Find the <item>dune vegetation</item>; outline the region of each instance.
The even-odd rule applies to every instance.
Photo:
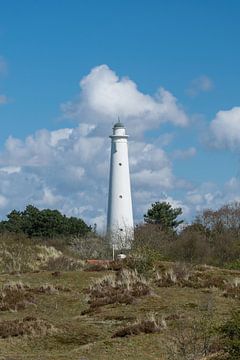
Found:
[[[217,360],[226,359],[235,360],[240,358],[240,302],[239,232],[236,212],[238,208],[236,206],[205,213],[190,225],[183,227],[181,231],[171,231],[153,222],[140,225],[135,229],[135,239],[126,259],[111,261],[111,250],[106,240],[100,237],[91,229],[83,234],[72,234],[61,236],[32,236],[22,231],[2,230],[0,240],[0,360],[44,359],[55,360],[68,358],[72,360],[136,359]],[[109,261],[91,262],[85,261],[92,258]]]

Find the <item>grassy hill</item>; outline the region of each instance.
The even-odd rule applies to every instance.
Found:
[[[64,359],[78,360],[133,359],[205,359],[203,352],[209,353],[207,359],[223,359],[223,345],[218,331],[219,327],[227,322],[233,311],[239,309],[240,291],[240,272],[205,266],[189,267],[185,265],[159,261],[157,265],[148,275],[146,280],[132,270],[122,270],[117,263],[118,270],[109,270],[99,267],[90,267],[83,264],[81,268],[73,271],[61,271],[35,270],[22,273],[0,275],[0,359],[12,360],[39,359],[59,360]]]

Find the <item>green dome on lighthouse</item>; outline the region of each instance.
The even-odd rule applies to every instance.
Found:
[[[116,123],[115,124],[113,128],[115,129],[118,128],[124,128],[123,122],[122,124],[118,118],[118,122]]]

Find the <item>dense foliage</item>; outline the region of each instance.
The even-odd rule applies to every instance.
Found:
[[[57,210],[52,210],[48,209],[40,210],[32,205],[28,205],[24,211],[18,211],[14,210],[10,212],[7,216],[7,220],[0,222],[0,228],[2,232],[5,231],[17,233],[23,233],[30,237],[44,237],[51,238],[57,236],[62,236],[73,235],[82,236],[91,231],[91,227],[86,224],[83,220],[75,217],[68,217],[62,214]]]
[[[146,223],[153,224],[158,224],[162,231],[163,230],[173,230],[177,228],[182,222],[183,224],[183,220],[177,220],[177,217],[182,214],[182,209],[180,208],[173,208],[171,204],[166,202],[156,202],[152,204],[150,209],[148,209],[147,214],[144,215],[144,220]]]

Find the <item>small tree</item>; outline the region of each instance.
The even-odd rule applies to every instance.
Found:
[[[182,223],[183,223],[183,220],[177,220],[177,217],[182,214],[182,209],[180,208],[173,208],[171,204],[166,202],[156,202],[152,204],[150,209],[148,209],[147,214],[144,215],[144,221],[149,224],[155,224],[159,225],[160,229],[165,231],[174,230]]]

